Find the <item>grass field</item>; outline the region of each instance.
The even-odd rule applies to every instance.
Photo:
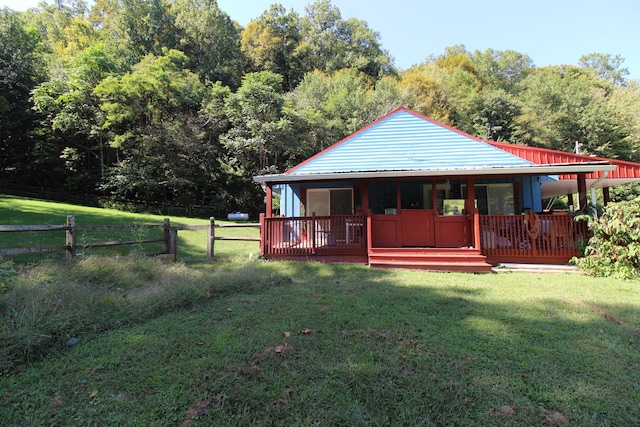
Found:
[[[0,380],[0,419],[3,425],[243,426],[367,426],[516,425],[627,426],[640,425],[640,283],[573,275],[511,274],[477,275],[370,269],[366,266],[250,261],[233,248],[226,261],[208,265],[161,264],[150,259],[105,259],[89,257],[74,264],[44,264],[18,270],[0,294],[2,360],[13,360],[4,364]]]
[[[145,252],[149,253],[161,251],[163,247],[162,243],[154,243],[146,244],[142,247],[132,246],[119,246],[108,248],[100,248],[82,249],[83,243],[122,240],[141,240],[163,237],[162,229],[147,230],[134,226],[151,225],[162,225],[165,217],[156,215],[143,215],[109,209],[100,209],[11,196],[0,196],[0,225],[64,225],[69,215],[74,216],[77,226],[102,225],[134,225],[132,230],[83,231],[78,233],[77,238],[80,256],[114,254],[126,255],[132,252]],[[6,248],[48,246],[62,246],[65,242],[65,231],[54,232],[7,232],[0,234],[0,248]],[[185,230],[178,233],[178,259],[185,261],[206,259],[206,230]],[[218,252],[218,258],[223,261],[247,257],[249,253],[258,253],[258,242],[228,241],[223,243],[224,250]],[[250,228],[225,228],[216,233],[221,236],[232,237],[258,237],[258,230]],[[16,262],[28,262],[43,259],[63,260],[65,255],[64,251],[16,257]],[[207,225],[210,220],[178,217],[169,217],[172,226],[195,225]],[[228,224],[226,220],[215,220],[220,224]]]

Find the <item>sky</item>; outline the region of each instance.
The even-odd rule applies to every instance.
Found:
[[[483,0],[436,1],[432,0],[332,0],[332,4],[340,10],[343,19],[354,18],[365,21],[369,28],[379,33],[382,46],[395,58],[395,65],[402,70],[419,63],[430,56],[442,54],[446,47],[461,44],[469,51],[492,49],[497,50],[514,50],[529,56],[537,67],[565,64],[577,64],[581,56],[592,53],[618,54],[625,58],[623,66],[629,70],[631,78],[640,79],[640,26],[637,21],[640,14],[640,0]],[[279,3],[289,10],[293,9],[300,15],[305,15],[305,7],[314,0],[218,0],[219,8],[243,26],[266,10],[274,3]],[[6,6],[18,12],[38,5],[39,0],[0,0],[0,7]]]

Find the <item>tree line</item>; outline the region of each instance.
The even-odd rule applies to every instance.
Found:
[[[22,12],[0,9],[0,179],[4,182],[65,189],[77,193],[98,194],[111,203],[167,204],[196,204],[213,207],[214,212],[245,211],[255,213],[262,209],[265,195],[251,177],[257,174],[282,172],[401,105],[482,138],[567,151],[580,147],[582,153],[635,161],[640,160],[640,83],[628,77],[622,57],[603,53],[585,54],[576,65],[536,67],[528,55],[510,50],[469,51],[462,45],[453,46],[438,54],[425,54],[425,60],[405,70],[396,69],[390,52],[384,49],[378,33],[361,20],[343,17],[330,0],[318,0],[308,5],[302,15],[276,4],[242,27],[210,0],[96,0],[91,7],[81,0],[61,0]]]

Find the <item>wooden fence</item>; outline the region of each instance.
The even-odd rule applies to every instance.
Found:
[[[65,245],[57,245],[11,248],[0,248],[0,254],[9,255],[32,254],[65,251],[67,260],[75,259],[79,247],[83,249],[129,245],[139,245],[160,242],[164,243],[163,250],[147,255],[160,255],[165,254],[170,255],[173,260],[177,260],[178,254],[178,232],[185,230],[207,230],[207,261],[213,261],[215,254],[215,240],[255,241],[260,242],[260,238],[243,237],[217,236],[215,230],[222,228],[245,227],[260,228],[260,224],[247,223],[227,224],[216,224],[214,217],[210,218],[210,224],[197,225],[171,226],[170,221],[167,217],[163,224],[153,225],[89,225],[77,226],[73,216],[68,216],[66,224],[62,225],[0,225],[0,233],[42,232],[65,231]],[[77,240],[78,232],[93,231],[128,230],[132,232],[155,229],[163,229],[162,237],[145,239],[113,240],[108,241],[83,243],[79,245]]]

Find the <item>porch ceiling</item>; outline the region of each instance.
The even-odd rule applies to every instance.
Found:
[[[301,173],[260,175],[253,178],[257,182],[277,184],[282,183],[317,181],[365,179],[381,179],[415,177],[465,177],[488,176],[539,176],[587,173],[598,171],[611,171],[616,168],[607,161],[595,161],[588,163],[574,163],[514,166],[446,169],[426,169],[378,171],[336,172],[314,173],[303,174]]]
[[[578,186],[577,179],[563,179],[556,181],[546,181],[541,183],[541,195],[543,199],[571,194],[578,194]],[[586,184],[587,188],[602,188],[615,186],[640,181],[640,178],[607,178],[602,180],[592,179],[587,179]]]

